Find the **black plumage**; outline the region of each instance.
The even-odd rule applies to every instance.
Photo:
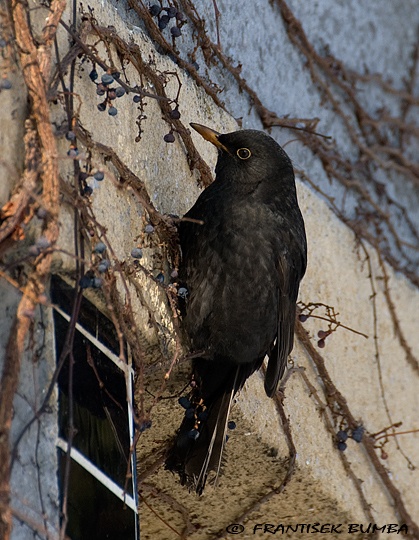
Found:
[[[188,292],[183,323],[192,351],[203,351],[193,362],[193,376],[192,389],[187,401],[185,417],[166,460],[166,467],[180,474],[182,482],[202,494],[209,472],[217,479],[220,469],[230,407],[235,394],[254,371],[260,368],[265,356],[269,357],[265,380],[265,391],[271,398],[285,369],[288,355],[292,349],[298,289],[306,268],[306,240],[304,222],[298,205],[293,168],[289,157],[271,137],[260,131],[246,130],[221,135],[205,126],[191,124],[194,129],[217,147],[219,152],[215,180],[201,195],[180,224],[181,265],[179,275]]]

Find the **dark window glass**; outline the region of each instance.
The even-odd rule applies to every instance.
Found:
[[[86,334],[76,330],[74,339],[72,377],[70,382],[70,356],[62,367],[58,380],[59,394],[59,435],[64,441],[68,440],[71,400],[74,432],[72,446],[116,484],[137,500],[132,481],[127,481],[127,472],[131,471],[130,465],[135,461],[130,453],[131,442],[130,433],[130,418],[128,413],[126,379],[125,373],[107,356],[106,349],[99,350]],[[73,540],[114,540],[138,538],[137,515],[86,469],[72,458],[67,498],[68,523],[66,533]],[[115,355],[119,356],[118,343],[113,325],[93,304],[83,299],[78,323]],[[54,278],[52,286],[52,302],[70,315],[74,291],[59,278]],[[69,322],[62,314],[54,310],[56,354],[58,360],[64,345]],[[59,473],[61,496],[64,496],[64,473],[67,454],[60,449]],[[69,397],[72,388],[72,401]]]

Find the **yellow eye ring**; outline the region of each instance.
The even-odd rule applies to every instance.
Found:
[[[239,148],[236,153],[239,158],[243,160],[246,160],[250,158],[252,154],[251,153],[249,149],[245,148]]]

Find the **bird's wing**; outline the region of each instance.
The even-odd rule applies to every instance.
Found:
[[[276,390],[279,381],[283,376],[287,362],[287,358],[293,347],[294,337],[294,331],[296,312],[296,303],[300,281],[305,271],[306,264],[305,251],[297,250],[294,251],[294,255],[298,253],[301,257],[290,257],[290,253],[294,250],[284,252],[280,257],[278,263],[278,276],[279,280],[278,297],[278,320],[276,337],[268,354],[269,359],[264,384],[266,394],[271,398]]]

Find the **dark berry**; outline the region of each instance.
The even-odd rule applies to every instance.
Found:
[[[300,322],[304,323],[305,322],[307,321],[308,317],[308,316],[304,314],[300,314],[299,317]]]
[[[3,90],[10,90],[12,87],[13,86],[11,81],[8,80],[10,79],[3,79],[0,83],[0,88],[3,88]]]
[[[68,141],[72,141],[75,140],[76,136],[74,132],[72,131],[68,131],[66,134],[66,138]]]
[[[121,86],[120,86],[115,89],[115,91],[116,97],[119,98],[126,94],[126,89]]]
[[[106,100],[105,102],[98,104],[97,107],[100,112],[104,112],[106,109]]]
[[[141,97],[140,95],[136,95],[133,97],[133,101],[136,103],[139,103],[141,101]]]
[[[164,136],[164,141],[167,143],[173,143],[175,142],[175,138],[173,134],[173,133],[170,132]]]
[[[98,277],[94,277],[92,281],[92,287],[95,288],[101,288],[103,284],[103,280],[102,279]]]
[[[93,81],[97,80],[98,76],[98,74],[96,70],[97,69],[92,69],[92,70],[89,74],[90,79]]]
[[[80,288],[83,289],[88,288],[93,286],[93,281],[92,277],[85,275],[80,279],[79,284]]]
[[[99,273],[103,273],[107,271],[109,269],[110,265],[110,261],[106,259],[105,259],[101,261],[98,266],[98,271]]]
[[[324,339],[320,339],[317,344],[319,348],[324,348],[325,346],[325,341]]]
[[[176,38],[181,36],[181,29],[176,26],[172,26],[170,31],[171,31],[172,36]]]
[[[0,38],[0,48],[5,48],[7,44],[6,40],[5,40],[2,38]]]
[[[170,112],[170,117],[173,119],[178,119],[182,116],[177,108]]]
[[[159,282],[163,284],[165,279],[163,273],[159,273],[156,277],[155,279]]]
[[[116,71],[114,72],[112,72],[111,76],[112,74],[112,76],[115,80],[119,80],[120,76],[121,76],[120,72]]]
[[[145,233],[150,234],[154,232],[154,229],[153,225],[149,224],[147,224],[144,229]]]
[[[328,333],[322,330],[319,330],[317,336],[321,339],[325,339],[328,335]]]
[[[170,6],[172,7],[165,8],[165,10],[169,18],[173,18],[176,17],[177,13],[177,11],[176,7]]]
[[[364,429],[362,426],[359,426],[355,428],[352,433],[352,439],[359,443],[362,441],[363,435],[365,430]]]
[[[74,158],[78,156],[79,152],[77,148],[75,147],[73,147],[68,150],[67,155],[72,158]]]
[[[186,299],[186,298],[188,294],[188,290],[184,287],[180,287],[178,290],[178,295],[182,298]]]
[[[39,250],[43,250],[48,248],[49,246],[50,248],[50,243],[47,239],[46,237],[42,236],[36,241],[36,244],[35,244]]]
[[[168,15],[164,15],[160,17],[158,24],[160,30],[164,30],[167,26],[168,23],[170,19]]]
[[[116,93],[115,89],[110,89],[108,90],[108,94],[107,96],[109,100],[113,100],[116,99]]]
[[[337,446],[338,450],[342,451],[342,452],[346,450],[347,446],[347,444],[345,442],[341,441],[339,442],[338,442]]]
[[[89,186],[85,186],[83,190],[83,194],[87,196],[88,196],[92,195],[93,191],[93,189]]]
[[[103,181],[104,177],[105,176],[103,171],[97,171],[94,175],[94,179],[97,181]]]
[[[183,396],[178,399],[179,406],[180,404],[184,409],[188,409],[191,407],[191,403],[189,399],[185,396]]]
[[[233,421],[229,421],[228,424],[228,429],[233,430],[236,428],[236,423]]]
[[[199,64],[196,61],[195,60],[192,64],[192,65],[195,69],[197,72],[200,68]]]
[[[155,17],[159,15],[161,11],[161,7],[158,5],[153,5],[149,7],[149,12],[152,17]]]
[[[139,248],[133,248],[131,252],[131,256],[136,259],[138,259],[142,258],[143,254],[142,255],[142,250]]]
[[[144,421],[140,423],[139,427],[139,431],[142,432],[146,431],[147,429],[151,428],[152,424],[151,420],[144,420]]]
[[[93,250],[96,253],[100,254],[104,253],[106,249],[106,245],[102,242],[98,242],[95,246]]]
[[[203,421],[207,420],[208,416],[209,416],[208,411],[204,410],[206,411],[202,411],[198,414],[198,418],[202,421]]]
[[[38,219],[45,219],[48,213],[46,209],[42,207],[39,207],[36,213]]]
[[[340,430],[337,434],[337,439],[342,442],[345,442],[348,438],[348,433],[346,431]]]
[[[199,437],[199,431],[195,429],[193,429],[189,431],[187,435],[189,439],[197,440]]]
[[[195,416],[195,412],[194,408],[188,408],[185,412],[185,418],[189,419],[193,419]]]
[[[28,254],[31,256],[38,256],[40,252],[39,248],[35,245],[33,245],[28,248]]]
[[[102,96],[106,93],[106,89],[105,85],[101,84],[98,84],[96,88],[96,93],[97,95]]]
[[[115,107],[111,106],[108,110],[108,114],[112,116],[116,116],[118,111],[117,110]]]
[[[113,83],[114,81],[114,77],[111,75],[107,73],[106,73],[102,75],[101,80],[103,85],[107,86]]]

